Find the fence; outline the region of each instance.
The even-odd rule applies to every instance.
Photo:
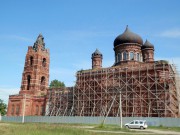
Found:
[[[104,119],[104,117],[78,117],[80,116],[71,117],[49,116],[25,116],[24,121],[26,123],[36,123],[34,122],[41,123],[61,123],[78,124],[101,124]],[[124,124],[133,120],[146,120],[149,126],[158,126],[175,127],[180,127],[180,118],[167,118],[149,117],[124,117],[123,116],[122,121],[123,126]],[[22,122],[22,117],[20,116],[15,117],[11,116],[11,117],[6,116],[2,116],[1,122]],[[105,123],[105,124],[116,125],[120,125],[120,117],[107,117]]]

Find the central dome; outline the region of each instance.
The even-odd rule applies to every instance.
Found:
[[[121,35],[117,36],[115,40],[114,41],[114,47],[115,47],[121,44],[128,43],[136,43],[142,45],[143,44],[143,40],[142,39],[139,35],[132,32],[128,29],[128,26],[127,26],[125,31]]]

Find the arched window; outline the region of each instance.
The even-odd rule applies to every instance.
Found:
[[[31,76],[29,74],[27,77],[27,90],[31,89],[30,88]]]
[[[33,57],[31,55],[30,60],[30,66],[34,65],[33,64]]]
[[[122,60],[121,53],[118,53],[118,62],[120,62]]]
[[[44,87],[45,83],[45,77],[43,75],[41,78],[41,87],[43,85]]]
[[[35,115],[38,115],[39,111],[39,107],[40,106],[36,105],[36,111]]]
[[[140,61],[140,55],[141,54],[137,53],[136,58],[137,61]]]
[[[143,56],[145,56],[145,59],[147,59],[147,53]]]
[[[116,56],[115,62],[116,61],[117,64],[118,62],[118,53]]]
[[[13,103],[11,111],[11,115],[15,114],[14,113],[14,105]]]
[[[134,60],[134,52],[130,52],[130,60]]]
[[[46,58],[43,58],[42,65],[44,67],[46,67]]]
[[[40,88],[41,90],[45,90],[45,86],[46,80],[44,76],[41,77]]]
[[[40,114],[43,115],[44,115],[44,106],[41,106],[41,110]]]
[[[99,65],[99,61],[95,60],[94,63],[95,61],[95,66],[98,66]]]
[[[125,52],[123,52],[123,60],[127,60],[127,53]]]
[[[19,115],[20,106],[18,104],[16,107],[16,115]]]

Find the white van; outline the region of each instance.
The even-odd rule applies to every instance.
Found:
[[[133,128],[146,129],[148,126],[146,121],[144,120],[134,120],[129,123],[126,123],[125,126],[127,128]]]

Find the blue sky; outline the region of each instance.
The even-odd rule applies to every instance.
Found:
[[[64,82],[68,86],[73,86],[76,80],[75,75],[76,71],[83,69],[91,69],[91,54],[98,48],[103,54],[103,67],[108,67],[114,64],[114,60],[113,41],[119,34],[123,33],[127,24],[130,30],[140,35],[144,41],[147,39],[155,46],[155,60],[164,59],[174,63],[180,67],[180,1],[178,0],[119,0],[37,0],[7,0],[5,1],[1,1],[0,6],[0,69],[0,99],[3,99],[7,103],[9,94],[18,94],[20,88],[24,64],[28,46],[32,46],[40,32],[45,37],[46,48],[50,48],[50,80],[57,79]]]

